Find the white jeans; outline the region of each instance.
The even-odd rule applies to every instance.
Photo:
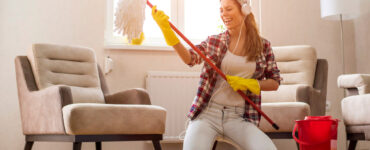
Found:
[[[216,138],[219,136],[224,136],[232,140],[239,145],[242,149],[247,150],[277,150],[271,139],[265,134],[256,126],[252,123],[245,121],[242,117],[244,113],[244,107],[230,107],[219,105],[215,103],[210,102],[207,107],[196,119],[191,121],[186,131],[186,133],[183,146],[183,150],[210,150],[212,147]]]

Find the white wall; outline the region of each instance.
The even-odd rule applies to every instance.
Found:
[[[366,64],[369,64],[370,52],[370,1],[368,0],[366,2],[363,6],[362,4],[362,9],[363,13],[359,18],[355,19],[354,23],[355,27],[355,33],[356,47],[355,52],[356,50],[356,59],[357,63],[356,68],[358,73],[370,73],[370,67]],[[354,51],[353,49],[349,51]]]
[[[33,42],[46,42],[87,46],[95,49],[98,57],[99,63],[102,64],[104,56],[108,54],[114,59],[114,70],[107,77],[108,84],[112,92],[135,87],[144,87],[144,79],[146,71],[153,70],[198,71],[201,67],[189,68],[183,64],[174,52],[158,51],[147,51],[103,50],[103,44],[104,36],[105,0],[96,1],[82,0],[40,0],[26,1],[0,0],[0,64],[2,72],[0,76],[0,93],[1,97],[0,114],[0,149],[9,150],[19,150],[23,148],[24,138],[22,134],[17,95],[14,67],[14,58],[18,55],[25,55]],[[328,99],[333,105],[329,114],[340,118],[340,102],[342,91],[336,87],[336,78],[341,72],[340,37],[339,22],[321,20],[320,15],[320,7],[319,0],[263,0],[262,5],[262,23],[263,35],[276,46],[299,44],[308,44],[315,47],[319,58],[326,58],[329,62]],[[369,73],[370,69],[362,64],[367,61],[370,56],[366,49],[369,45],[369,16],[367,15],[356,20],[344,22],[345,31],[346,49],[356,49],[356,51],[346,51],[346,67],[349,72],[360,72],[365,71]],[[135,149],[140,150],[151,149],[151,145],[143,142],[110,142],[103,144],[103,149],[109,150],[128,149]],[[57,150],[70,149],[72,143],[36,143],[34,146],[35,150],[47,150],[50,146]],[[274,140],[279,149],[295,149],[295,145],[292,140]],[[167,144],[164,149],[181,149],[181,145]],[[344,133],[341,127],[340,149],[344,149]],[[83,144],[83,149],[93,149],[93,144]]]
[[[24,138],[22,134],[16,87],[14,64],[14,58],[18,55],[25,55],[33,42],[46,42],[64,44],[82,45],[96,49],[99,56],[103,55],[102,50],[104,37],[105,0],[98,1],[82,0],[65,0],[61,1],[57,0],[0,0],[0,64],[1,68],[0,79],[0,93],[1,97],[0,114],[1,125],[0,130],[0,149],[5,150],[23,150]],[[52,148],[61,150],[69,148],[72,144],[61,143],[57,144],[45,143],[35,143],[35,150],[48,149]]]

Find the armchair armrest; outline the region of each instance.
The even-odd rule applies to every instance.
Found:
[[[108,95],[105,95],[105,102],[108,104],[145,104],[149,105],[151,104],[150,100],[149,95],[145,89],[139,88],[133,88],[135,89],[131,89],[123,91]]]
[[[302,84],[298,84],[294,85],[281,85],[277,91],[265,92],[262,93],[262,102],[303,102],[309,104],[311,112],[311,115],[325,115],[325,105],[326,101],[325,97],[322,96],[323,92],[320,90],[316,89],[311,86]]]
[[[320,116],[325,115],[325,111],[326,99],[321,95],[323,94],[321,90],[313,88],[313,87],[306,85],[302,85],[297,88],[297,101],[302,102],[309,104],[311,112],[310,116],[311,115],[316,116]]]
[[[19,56],[15,58],[16,76],[18,92],[18,96],[21,116],[23,133],[26,135],[33,134],[65,134],[65,132],[62,114],[62,107],[71,103],[72,101],[71,91],[69,87],[65,86],[53,86],[45,89],[39,90],[36,85],[32,71],[31,66],[26,56]]]
[[[268,102],[266,103],[273,102],[302,102],[309,103],[313,89],[312,87],[304,84],[295,84],[293,85],[280,85],[277,91],[263,91],[261,92],[262,96],[262,102]]]
[[[305,85],[299,85],[296,90],[296,101],[299,102],[304,102],[310,104],[310,100],[312,97],[313,88],[311,86]]]
[[[347,75],[341,75],[339,76],[337,81],[338,87],[342,88],[349,89],[357,88],[358,92],[358,94],[363,94],[370,93],[370,74],[349,74]]]
[[[24,91],[19,95],[22,120],[23,132],[25,134],[65,134],[64,124],[63,120],[62,109],[64,105],[70,104],[72,100],[70,87],[65,86],[54,86],[38,91]]]

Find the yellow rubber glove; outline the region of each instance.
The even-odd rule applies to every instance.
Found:
[[[253,93],[257,95],[260,95],[260,89],[259,82],[255,79],[246,79],[236,76],[234,76],[226,75],[227,81],[233,89],[235,91],[241,90],[242,91],[246,91],[247,89]]]
[[[156,10],[156,6],[153,6],[152,9],[152,16],[153,18],[156,22],[160,28],[161,29],[166,41],[167,45],[172,46],[173,46],[179,43],[180,42],[175,33],[170,26],[169,21],[168,22],[169,17],[162,11],[160,10]]]
[[[139,38],[136,38],[132,39],[130,45],[141,45],[144,40],[145,39],[144,34],[142,31]]]

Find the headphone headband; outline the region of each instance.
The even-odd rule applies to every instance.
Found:
[[[246,4],[250,5],[251,7],[251,0],[237,0],[241,5]]]
[[[238,0],[239,4],[240,2],[242,13],[247,16],[248,15],[251,13],[251,0]]]

